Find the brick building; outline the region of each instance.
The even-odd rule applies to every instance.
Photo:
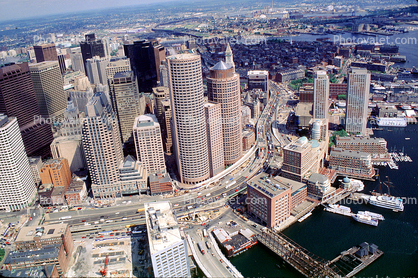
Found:
[[[247,185],[247,197],[248,211],[258,219],[265,225],[270,228],[278,226],[289,218],[291,210],[305,200],[307,196],[307,188],[306,184],[298,182],[281,177],[271,178],[265,173],[261,173],[250,180]]]
[[[71,173],[68,161],[66,158],[59,158],[57,159],[52,159],[44,163],[44,165],[41,170],[40,175],[41,180],[43,184],[52,184],[56,187],[64,187],[66,190],[71,181]]]

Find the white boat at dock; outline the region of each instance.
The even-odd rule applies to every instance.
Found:
[[[356,214],[362,215],[369,216],[373,218],[373,219],[380,220],[385,220],[384,216],[380,214],[371,212],[369,211],[358,211],[358,213]]]
[[[402,211],[404,210],[404,206],[402,200],[402,199],[396,197],[390,196],[381,195],[379,196],[375,196],[367,195],[363,194],[361,197],[368,203],[375,206],[393,210],[394,212]]]
[[[347,216],[351,216],[352,215],[351,210],[349,207],[344,206],[336,204],[331,204],[327,207],[325,207],[325,210],[329,212],[330,212]]]
[[[312,215],[312,210],[310,211],[306,214],[300,218],[299,217],[298,222],[302,222],[303,221],[307,218]]]
[[[353,214],[352,216],[354,220],[356,220],[358,222],[374,226],[378,226],[378,220],[375,219],[370,216],[363,215],[359,214]]]

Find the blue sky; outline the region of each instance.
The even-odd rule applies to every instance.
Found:
[[[173,0],[99,0],[0,0],[0,21],[19,19],[64,13],[82,11],[115,7],[120,7],[160,2],[175,1]]]

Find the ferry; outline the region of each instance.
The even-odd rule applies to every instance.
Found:
[[[369,216],[373,218],[373,219],[380,220],[385,220],[384,216],[380,214],[367,211],[358,211],[359,212],[356,214],[360,215]]]
[[[372,205],[383,208],[390,209],[396,212],[404,210],[404,206],[402,202],[402,199],[391,196],[380,196],[362,195],[362,198],[367,202]]]
[[[351,216],[352,215],[351,210],[349,207],[336,204],[331,204],[327,207],[325,207],[325,210],[329,212],[330,212],[347,216]]]
[[[373,217],[357,214],[353,214],[352,216],[354,220],[356,220],[358,222],[374,226],[378,226],[378,220],[371,218]]]

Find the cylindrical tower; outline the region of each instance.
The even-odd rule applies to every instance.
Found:
[[[240,80],[239,76],[231,65],[221,61],[210,69],[210,76],[207,80],[208,99],[214,102],[221,104],[222,126],[224,150],[224,158],[225,164],[232,164],[239,160],[242,156],[242,140],[241,117],[240,92]]]
[[[173,148],[176,155],[177,164],[180,177],[182,183],[193,184],[203,181],[209,178],[209,168],[207,138],[206,125],[204,107],[204,97],[201,66],[201,56],[192,54],[181,54],[168,57],[167,62],[169,71],[170,97],[172,105],[173,141]]]

